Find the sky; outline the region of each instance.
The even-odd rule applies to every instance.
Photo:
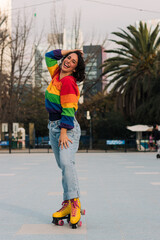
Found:
[[[101,39],[100,42],[107,36],[108,39],[113,38],[112,32],[121,30],[120,28],[126,29],[127,26],[131,24],[135,24],[136,21],[141,20],[145,20],[160,19],[160,0],[145,1],[147,0],[133,0],[135,1],[127,0],[55,0],[53,5],[53,1],[49,0],[12,0],[12,9],[13,17],[17,15],[17,11],[24,12],[24,6],[26,12],[28,16],[36,12],[36,25],[38,30],[42,29],[42,25],[44,28],[44,34],[51,32],[50,19],[53,14],[53,8],[57,9],[56,10],[57,14],[62,15],[62,12],[65,12],[65,22],[67,27],[71,26],[73,20],[76,13],[81,12],[81,28],[83,33],[84,39],[86,41],[94,35],[94,39]]]

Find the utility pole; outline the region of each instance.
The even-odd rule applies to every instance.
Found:
[[[90,113],[90,111],[87,111],[87,118],[86,116],[87,120],[90,120],[90,138],[89,145],[89,149],[92,150],[92,121]]]

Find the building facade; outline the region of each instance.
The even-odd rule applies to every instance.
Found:
[[[106,84],[105,82],[105,78],[101,76],[102,74],[102,68],[101,66],[106,58],[106,55],[102,46],[98,45],[90,45],[88,46],[83,46],[84,56],[86,64],[86,78],[84,82],[83,90],[84,94],[84,101],[88,99],[90,97],[95,95],[99,92],[102,92]]]

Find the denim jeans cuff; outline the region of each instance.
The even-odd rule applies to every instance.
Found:
[[[80,194],[79,191],[75,191],[73,192],[68,192],[63,194],[63,200],[65,200],[63,201],[72,199],[76,198],[80,198]]]

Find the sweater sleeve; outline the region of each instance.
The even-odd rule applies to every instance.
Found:
[[[74,128],[74,120],[75,112],[77,111],[78,107],[79,91],[78,87],[76,83],[72,78],[73,77],[68,77],[64,79],[62,83],[62,86],[60,94],[60,99],[62,108],[60,128],[65,128],[69,130],[73,128]]]
[[[61,59],[63,57],[61,53],[61,49],[56,49],[58,50],[54,50],[46,53],[45,55],[45,59],[47,67],[52,78],[53,78],[54,74],[56,71],[57,69],[58,71],[59,67],[57,63],[57,61]]]

